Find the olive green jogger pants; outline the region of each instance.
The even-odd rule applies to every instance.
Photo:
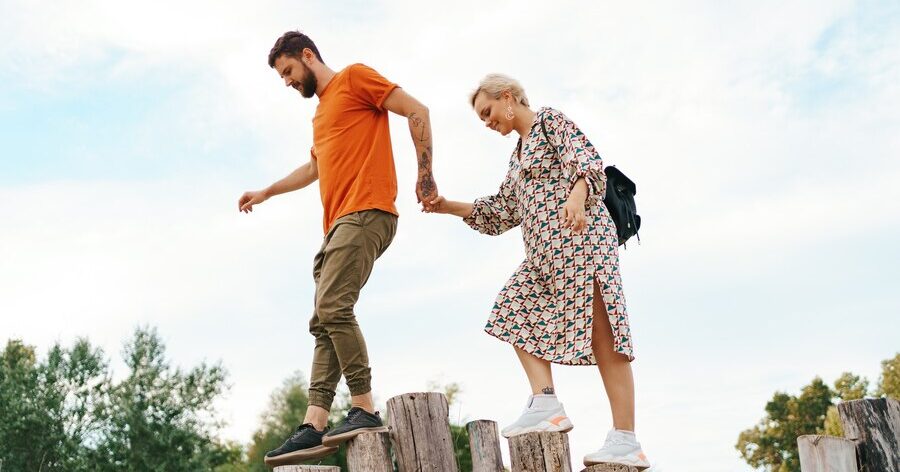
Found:
[[[310,323],[310,332],[315,338],[315,343],[309,392],[309,404],[330,410],[338,383],[343,373],[351,395],[365,394],[371,390],[371,376],[366,344],[355,317],[354,310],[361,289],[366,284],[375,262],[391,244],[396,231],[398,218],[394,215],[380,210],[366,210],[339,217],[326,234],[321,248],[314,260],[315,306]]]

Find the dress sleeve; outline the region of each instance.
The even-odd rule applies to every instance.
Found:
[[[580,178],[584,178],[588,188],[588,198],[595,196],[604,197],[606,188],[606,177],[604,172],[602,159],[596,150],[581,130],[567,117],[560,111],[547,108],[541,118],[545,124],[550,145],[555,149],[562,162],[563,169],[571,187]]]
[[[482,233],[490,235],[499,235],[521,224],[521,217],[518,207],[518,202],[515,192],[513,176],[513,167],[511,166],[509,171],[497,194],[480,198],[475,201],[472,213],[463,221],[474,229]]]

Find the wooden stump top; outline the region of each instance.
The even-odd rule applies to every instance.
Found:
[[[435,472],[457,472],[457,466],[449,424],[449,410],[447,400],[443,394],[435,392],[407,393],[393,397],[387,401],[388,417],[394,454],[400,471]]]
[[[568,441],[566,433],[550,432],[533,432],[511,437],[508,441],[509,445],[511,465],[511,470],[516,471],[541,472],[572,472]]]
[[[887,398],[865,399],[842,402],[837,405],[845,437],[856,442],[857,454],[860,466],[860,472],[900,471],[900,436],[900,401]]]
[[[819,435],[802,435],[797,440],[801,472],[858,472],[857,464],[856,447],[854,442],[848,439],[840,437]]]
[[[389,432],[367,432],[359,434],[347,443],[347,460],[348,472],[393,472],[393,463],[391,458],[389,442],[390,444]]]
[[[469,436],[469,440],[472,462],[472,472],[504,472],[504,467],[502,461],[497,423],[490,420],[477,420],[467,423],[466,428]]]

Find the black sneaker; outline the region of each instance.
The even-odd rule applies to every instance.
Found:
[[[316,431],[312,424],[303,424],[287,439],[281,447],[267,453],[264,460],[266,465],[272,467],[283,465],[296,464],[303,461],[323,457],[332,454],[339,449],[322,445],[322,439],[325,433]]]
[[[366,411],[358,407],[353,407],[348,411],[347,415],[340,424],[326,433],[322,439],[322,444],[326,446],[337,446],[364,432],[382,432],[388,430],[383,425],[381,418],[377,412],[373,414]]]

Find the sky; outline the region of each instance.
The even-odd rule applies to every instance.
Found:
[[[306,329],[313,301],[312,260],[322,241],[318,185],[269,200],[247,216],[236,211],[241,192],[265,187],[307,161],[316,99],[304,99],[265,64],[268,51],[282,32],[299,28],[315,40],[326,63],[336,70],[360,61],[374,68],[429,107],[434,137],[434,174],[442,195],[464,201],[496,192],[515,141],[486,130],[467,102],[482,76],[497,71],[520,79],[533,105],[559,108],[577,123],[604,157],[636,181],[642,240],[621,251],[621,267],[634,341],[638,436],[656,471],[750,471],[734,448],[739,432],[756,424],[775,390],[795,394],[816,375],[831,383],[846,370],[877,380],[881,361],[900,351],[900,247],[900,5],[891,1],[701,2],[455,2],[450,5],[399,1],[169,1],[149,2],[0,0],[0,201],[0,340],[20,338],[40,351],[84,337],[103,348],[120,376],[122,345],[139,325],[158,328],[174,367],[220,362],[228,371],[230,390],[217,406],[226,423],[219,436],[248,443],[271,393],[296,371],[309,372],[313,342]],[[404,118],[390,117],[399,188],[399,234],[376,266],[356,308],[373,364],[373,392],[381,405],[394,395],[426,389],[430,382],[459,383],[463,392],[450,414],[455,421],[492,418],[502,426],[516,419],[530,390],[511,347],[481,332],[497,292],[525,255],[518,229],[494,238],[475,233],[456,217],[420,213],[414,196],[415,154]],[[600,378],[594,367],[557,367],[554,371],[558,393],[576,427],[570,435],[573,462],[600,446],[612,421]]]

